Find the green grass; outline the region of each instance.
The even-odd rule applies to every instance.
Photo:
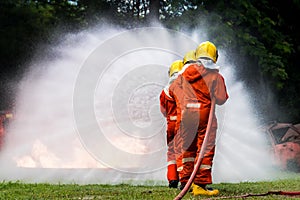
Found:
[[[171,200],[175,198],[180,191],[176,189],[170,189],[166,186],[144,186],[140,185],[136,186],[127,184],[113,185],[100,185],[95,184],[91,185],[63,184],[47,184],[43,183],[35,184],[31,184],[19,182],[2,182],[0,185],[0,199],[10,200],[11,199],[41,199],[50,200],[55,199],[59,200],[66,199],[88,200],[93,199],[116,200],[148,200],[152,199],[159,200]],[[300,174],[293,174],[286,178],[274,181],[256,182],[227,183],[214,184],[211,186],[220,190],[220,195],[217,197],[233,196],[249,194],[249,193],[254,194],[265,193],[269,191],[300,191]],[[270,196],[258,197],[250,197],[246,199],[300,199],[300,196],[296,197],[290,197],[279,195],[268,195]],[[182,199],[207,199],[207,197],[194,197],[189,193]]]

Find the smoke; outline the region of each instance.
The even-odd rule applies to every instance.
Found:
[[[253,103],[253,99],[248,92],[248,90],[242,82],[234,79],[235,67],[226,62],[226,51],[221,51],[220,63],[224,64],[222,73],[226,80],[227,88],[230,96],[224,107],[217,107],[218,119],[218,130],[216,150],[213,172],[215,182],[230,182],[257,181],[271,179],[275,169],[272,165],[271,157],[269,153],[271,148],[268,144],[266,134],[263,130],[263,126],[256,111],[257,107]]]
[[[49,58],[42,55],[31,64],[29,72],[21,82],[18,90],[15,115],[8,131],[4,148],[0,155],[1,165],[0,176],[2,180],[19,180],[31,182],[72,183],[122,183],[127,182],[141,184],[166,184],[166,155],[165,120],[159,111],[159,94],[168,81],[167,71],[170,63],[183,57],[184,53],[194,48],[207,38],[200,38],[195,34],[191,36],[159,27],[124,30],[104,26],[95,31],[87,31],[77,34],[65,36],[64,42],[48,50],[56,56]],[[253,108],[243,84],[234,80],[233,66],[226,62],[225,51],[221,50],[219,64],[226,81],[230,98],[225,106],[218,108],[219,131],[213,177],[215,182],[227,182],[267,179],[269,167],[263,135],[257,131],[258,123],[255,119]]]

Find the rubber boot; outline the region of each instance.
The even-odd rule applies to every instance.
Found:
[[[195,196],[203,195],[204,196],[214,196],[219,194],[219,190],[215,189],[210,189],[210,190],[205,188],[205,186],[202,186],[202,187],[198,185],[194,184],[193,183],[192,190],[192,194]]]
[[[177,188],[178,186],[178,182],[180,181],[176,180],[173,180],[169,181],[169,188]]]

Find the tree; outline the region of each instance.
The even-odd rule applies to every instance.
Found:
[[[87,28],[105,20],[129,28],[146,25],[153,19],[159,20],[165,27],[186,32],[199,27],[206,27],[209,39],[216,43],[218,47],[226,49],[229,55],[240,55],[233,60],[238,68],[238,78],[244,81],[248,87],[253,89],[252,96],[259,96],[255,103],[260,106],[260,110],[267,114],[273,112],[269,106],[272,98],[276,96],[276,103],[295,121],[300,120],[300,98],[298,94],[300,90],[299,59],[300,50],[299,25],[296,17],[300,9],[300,1],[278,1],[274,2],[263,0],[236,0],[230,1],[204,0],[200,1],[192,0],[101,0],[97,1],[93,0],[14,0],[1,0],[0,5],[0,66],[1,70],[0,79],[2,90],[0,96],[4,94],[13,94],[12,90],[6,91],[3,90],[11,87],[7,80],[14,80],[25,71],[25,64],[40,44],[50,44],[56,39],[60,37],[60,33],[72,32]],[[265,91],[269,87],[275,96],[268,96]],[[258,88],[263,84],[265,88],[258,92]],[[277,118],[282,119],[283,115]]]
[[[19,79],[25,71],[25,66],[28,61],[28,57],[31,57],[37,46],[41,41],[46,42],[51,38],[48,34],[49,27],[53,24],[55,20],[52,14],[53,11],[51,7],[45,6],[37,7],[35,3],[31,2],[15,1],[3,0],[0,4],[0,71],[1,69],[0,80],[1,89],[0,93],[1,101],[0,109],[7,109],[13,107],[13,98],[17,80]]]
[[[219,20],[223,25],[221,30],[214,30],[222,32],[229,29],[234,30],[233,35],[222,34],[223,40],[220,44],[223,44],[227,49],[231,48],[234,55],[241,55],[238,61],[239,71],[239,78],[245,81],[248,87],[252,89],[252,96],[258,96],[261,101],[257,100],[255,102],[266,117],[271,112],[270,118],[281,120],[300,119],[300,108],[299,104],[300,98],[295,96],[299,90],[299,69],[294,67],[299,65],[298,57],[299,53],[299,27],[295,18],[300,9],[300,1],[277,2],[233,0],[235,1],[203,1],[199,8],[202,4],[204,10],[208,12],[210,17],[215,13],[219,16]],[[281,112],[277,112],[276,108],[270,106],[273,101],[273,97],[281,109]],[[218,34],[211,33],[217,41],[222,41],[222,39],[218,39]],[[265,90],[270,89],[273,95],[271,98]],[[288,117],[282,114],[289,112]],[[265,85],[261,91],[258,89]]]
[[[124,17],[124,16],[136,19],[143,21],[147,20],[148,21],[154,20],[159,21],[159,20],[181,15],[185,10],[195,9],[195,2],[186,0],[182,1],[176,0],[134,0],[130,1],[122,0],[121,1],[115,0],[106,0],[111,3],[111,6],[115,6],[120,16]]]
[[[300,98],[295,96],[299,90],[299,70],[293,66],[298,66],[299,60],[295,59],[299,54],[299,50],[295,51],[299,45],[298,37],[299,31],[296,21],[292,19],[290,15],[285,15],[288,7],[292,7],[291,12],[295,16],[300,9],[297,2],[289,2],[287,7],[285,1],[275,4],[268,1],[247,1],[243,0],[225,1],[215,1],[207,0],[196,3],[197,9],[185,11],[180,17],[176,17],[165,20],[166,27],[185,31],[194,30],[204,26],[208,33],[209,40],[214,41],[218,47],[225,49],[230,57],[235,58],[231,60],[237,67],[237,78],[243,81],[250,90],[252,96],[255,97],[253,101],[266,119],[275,118],[279,120],[288,120],[282,114],[288,111],[291,119],[296,119],[300,120],[300,109],[298,105]],[[274,103],[279,105],[279,107],[273,107]],[[277,112],[280,107],[282,112]],[[268,116],[271,112],[273,116]]]
[[[26,66],[37,50],[43,50],[40,46],[51,44],[55,40],[58,38],[60,31],[53,32],[60,26],[60,29],[68,29],[70,31],[83,26],[84,22],[82,16],[82,7],[72,4],[68,1],[54,1],[46,0],[34,1],[26,0],[28,1],[18,0],[14,1],[8,0],[2,0],[0,4],[0,71],[0,96],[1,100],[0,109],[11,109],[13,106],[13,101],[16,88],[16,84],[22,77],[26,70]],[[61,26],[62,22],[65,26]]]
[[[160,11],[159,13],[160,7],[160,1],[158,0],[149,0],[149,18],[155,20],[159,21],[159,19]]]

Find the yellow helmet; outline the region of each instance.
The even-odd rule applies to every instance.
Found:
[[[169,77],[170,77],[175,73],[180,71],[183,67],[183,61],[181,60],[177,60],[175,61],[174,61],[171,65],[169,69]]]
[[[183,59],[183,63],[184,65],[188,62],[192,61],[196,61],[197,59],[196,60],[195,50],[190,50],[192,51],[188,51],[185,55]]]
[[[218,51],[215,45],[212,43],[208,41],[207,41],[202,43],[197,47],[196,52],[196,59],[203,58],[207,58],[211,59],[215,64],[218,58]]]

